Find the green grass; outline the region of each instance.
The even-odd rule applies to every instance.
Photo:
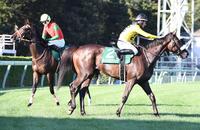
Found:
[[[61,106],[56,106],[54,101],[47,87],[41,88],[37,90],[33,106],[29,108],[26,106],[31,92],[31,88],[0,90],[0,130],[59,130],[63,129],[68,130],[162,130],[200,130],[200,82],[196,82],[192,83],[183,83],[156,85],[152,85],[152,89],[156,97],[159,111],[160,113],[160,118],[154,117],[152,114],[152,109],[150,100],[139,86],[134,87],[123,110],[120,118],[115,115],[115,113],[121,100],[121,96],[125,86],[90,86],[90,90],[92,98],[92,104],[87,106],[87,95],[86,98],[86,116],[81,116],[79,109],[79,98],[77,98],[77,108],[71,116],[67,114],[67,101],[70,99],[68,87],[62,87],[57,93],[60,99]]]

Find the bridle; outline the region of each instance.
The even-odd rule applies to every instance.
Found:
[[[177,49],[178,50],[172,53],[174,53],[178,55],[180,55],[181,54],[183,50],[180,49],[182,48],[178,46],[176,40],[175,42],[174,36],[172,39],[174,44],[172,48],[172,51],[175,46]]]
[[[30,43],[34,41],[33,40],[27,39],[24,38],[23,34],[29,32],[30,32],[30,36],[31,34],[31,29],[30,25],[26,24],[28,25],[25,25],[18,30],[15,31],[16,34],[19,40],[22,41]],[[27,30],[28,28],[28,32]]]
[[[139,45],[136,45],[141,48],[142,48],[143,52],[144,50],[144,55],[148,61],[150,64],[150,62],[147,56],[147,53],[149,53],[158,59],[158,58],[163,57],[165,56],[162,56],[162,53],[167,50],[164,49],[160,54],[158,54],[151,52],[143,46]],[[172,53],[174,53],[178,55],[178,56],[184,51],[180,49],[182,48],[178,45],[177,44],[176,40],[175,40],[173,36],[171,39],[173,42],[172,51],[174,47],[175,48],[176,46],[177,50],[174,52]]]

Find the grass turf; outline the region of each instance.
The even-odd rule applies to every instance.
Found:
[[[63,129],[72,130],[78,130],[82,129],[87,130],[161,130],[196,130],[200,129],[200,85],[199,87],[200,82],[192,82],[190,83],[179,83],[156,85],[150,85],[156,97],[160,116],[159,118],[153,116],[151,104],[150,100],[139,86],[134,87],[124,108],[122,111],[121,118],[117,117],[115,113],[121,100],[121,96],[124,90],[124,86],[90,86],[90,91],[92,98],[92,104],[87,106],[87,95],[85,99],[87,116],[81,116],[79,109],[79,99],[77,96],[77,108],[71,116],[67,114],[67,103],[70,97],[68,87],[63,87],[57,92],[61,105],[57,107],[47,87],[39,88],[36,93],[34,103],[30,108],[26,107],[31,92],[30,88],[24,88],[0,90],[0,130],[41,130],[45,129],[52,130],[59,130]]]

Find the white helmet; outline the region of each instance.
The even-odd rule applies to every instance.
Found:
[[[41,23],[42,22],[49,21],[50,22],[51,21],[51,17],[47,14],[42,14],[40,18]]]

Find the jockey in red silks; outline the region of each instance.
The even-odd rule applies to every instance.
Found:
[[[47,14],[42,14],[40,18],[40,22],[44,25],[42,36],[43,39],[48,41],[48,46],[49,46],[55,50],[59,52],[64,48],[65,44],[65,42],[62,30],[61,29],[56,23],[51,21],[51,17]],[[51,37],[46,37],[49,36]]]

